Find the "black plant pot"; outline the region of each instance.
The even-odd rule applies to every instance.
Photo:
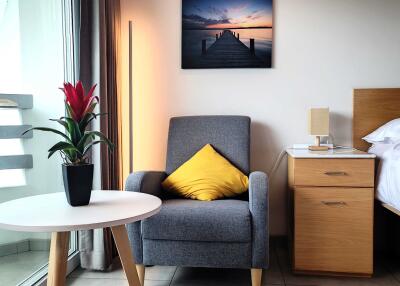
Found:
[[[93,177],[93,164],[75,165],[67,165],[63,164],[62,166],[64,186],[66,195],[68,202],[71,206],[83,206],[89,204],[92,189]]]

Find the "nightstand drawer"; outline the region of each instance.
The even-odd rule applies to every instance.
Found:
[[[294,185],[299,186],[332,186],[355,187],[374,187],[374,159],[295,159],[294,164],[295,169],[294,176]]]
[[[302,270],[327,272],[371,274],[373,270],[373,246],[373,188],[326,188],[295,188],[294,193],[295,207],[294,246],[294,268],[298,271]]]

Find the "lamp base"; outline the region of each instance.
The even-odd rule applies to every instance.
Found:
[[[307,148],[311,151],[328,151],[329,149],[329,147],[327,146],[310,146]]]
[[[321,146],[320,141],[321,143],[320,136],[316,136],[315,139],[315,145],[313,146],[309,146],[308,150],[309,149],[311,151],[328,151],[329,149],[329,147],[327,146]]]

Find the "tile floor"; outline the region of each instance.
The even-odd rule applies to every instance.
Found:
[[[380,285],[385,286],[400,285],[400,261],[391,263],[387,262],[376,262],[375,273],[374,277],[370,279],[364,278],[341,278],[327,277],[305,276],[296,276],[291,273],[288,257],[287,247],[283,241],[276,241],[271,244],[270,256],[271,254],[271,265],[269,269],[264,272],[263,282],[263,286],[269,285],[312,286],[331,286],[335,285],[344,286],[359,286],[363,285],[370,286]],[[226,269],[212,269],[169,267],[155,266],[146,268],[146,277],[145,286],[250,286],[250,271],[246,270]],[[121,268],[118,268],[113,271],[107,273],[86,271],[79,269],[73,272],[68,278],[67,286],[82,286],[107,285],[117,286],[128,285]]]
[[[48,262],[49,252],[47,251],[30,251],[26,252],[0,257],[0,286],[10,286],[17,285],[24,280],[29,276]]]

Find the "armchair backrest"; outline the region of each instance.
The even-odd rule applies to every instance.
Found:
[[[245,174],[248,175],[250,171],[250,126],[251,118],[244,116],[187,116],[185,117],[177,117],[171,118],[169,128],[166,167],[166,174],[170,174],[191,157],[206,144],[210,144],[221,154]]]

